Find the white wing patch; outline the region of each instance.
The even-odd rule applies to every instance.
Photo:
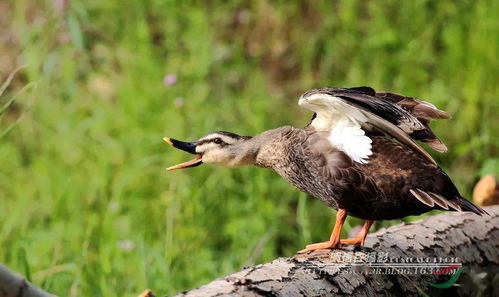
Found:
[[[339,98],[332,96],[325,96],[322,94],[318,94],[307,97],[307,99],[300,99],[299,105],[316,112],[317,116],[311,124],[314,128],[320,131],[330,131],[328,139],[333,146],[347,154],[353,161],[364,164],[368,163],[367,159],[372,155],[372,141],[369,137],[365,135],[365,131],[361,127],[359,123],[366,123],[368,120],[361,110],[353,108]]]
[[[358,123],[355,122],[346,117],[342,117],[331,130],[328,140],[330,141],[333,146],[347,154],[353,161],[364,164],[368,163],[367,159],[372,155],[372,141],[369,137],[365,135],[365,132]]]
[[[368,158],[372,153],[371,139],[365,135],[365,131],[361,129],[361,125],[367,127],[371,125],[381,130],[395,138],[400,142],[418,152],[434,164],[436,164],[432,157],[413,140],[407,133],[411,132],[416,128],[406,125],[401,128],[375,114],[349,104],[342,99],[328,94],[318,93],[299,98],[299,105],[315,112],[317,117],[309,124],[319,131],[330,131],[330,135],[329,139],[334,146],[343,151],[353,159],[354,161],[365,164]]]

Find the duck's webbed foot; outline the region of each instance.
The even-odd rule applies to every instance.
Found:
[[[311,252],[316,250],[327,249],[334,249],[339,248],[340,244],[339,240],[335,242],[331,241],[324,241],[326,242],[317,243],[306,245],[305,249],[298,251],[298,253],[304,253]]]
[[[341,245],[342,244],[353,245],[358,245],[363,246],[365,242],[365,239],[367,235],[370,228],[374,221],[372,220],[366,220],[362,228],[359,232],[354,239],[344,239],[340,240]]]
[[[350,245],[359,245],[363,246],[364,245],[364,241],[363,240],[358,238],[353,238],[355,239],[341,239],[340,242],[341,244]]]

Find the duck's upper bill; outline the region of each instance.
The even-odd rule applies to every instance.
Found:
[[[167,170],[172,170],[181,169],[199,166],[203,163],[202,160],[202,155],[196,153],[196,150],[197,142],[185,142],[166,137],[162,139],[169,144],[176,148],[192,154],[196,154],[196,157],[192,160],[172,166],[167,168]]]

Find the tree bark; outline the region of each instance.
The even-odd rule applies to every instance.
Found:
[[[433,216],[416,222],[406,223],[381,230],[368,236],[365,247],[357,248],[348,246],[341,249],[316,251],[310,254],[298,254],[290,258],[279,258],[269,263],[245,269],[214,281],[199,288],[181,293],[178,296],[336,296],[499,296],[499,206],[485,207],[490,216],[480,216],[470,213],[446,213]],[[414,265],[403,273],[393,273],[394,269],[402,269],[402,265]],[[453,286],[452,275],[443,272],[453,273],[457,281]],[[422,265],[437,265],[433,263],[440,263],[439,267],[421,266]],[[386,255],[390,261],[383,261]],[[461,262],[463,269],[457,268]]]
[[[55,296],[35,287],[25,279],[17,274],[9,270],[1,264],[0,267],[0,297],[55,297]]]

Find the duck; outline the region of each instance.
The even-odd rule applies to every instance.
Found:
[[[345,245],[363,246],[370,228],[375,221],[399,219],[409,216],[422,214],[434,210],[457,211],[467,211],[486,216],[486,211],[463,197],[451,179],[420,144],[421,143],[438,152],[447,152],[447,147],[435,134],[429,125],[432,120],[452,118],[450,114],[421,99],[388,92],[377,92],[373,88],[364,86],[347,88],[326,87],[309,90],[299,97],[298,105],[313,112],[310,122],[305,128],[285,126],[269,130],[255,136],[242,136],[228,131],[214,131],[192,143],[164,137],[165,141],[175,148],[195,155],[195,159],[167,168],[173,170],[195,167],[204,164],[213,164],[231,168],[250,165],[273,170],[299,190],[321,201],[338,212],[329,240],[308,245],[299,253],[304,253],[322,249],[335,249]],[[340,239],[341,231],[347,216],[364,219],[363,226],[355,237],[350,239]]]

